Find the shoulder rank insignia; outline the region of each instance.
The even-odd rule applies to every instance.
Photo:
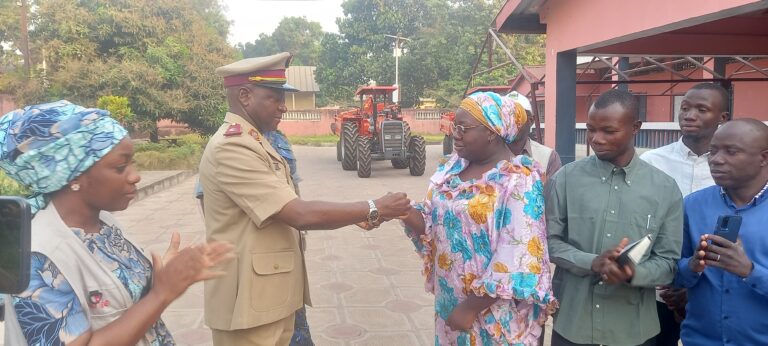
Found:
[[[234,123],[230,124],[226,131],[225,130],[224,136],[228,137],[233,136],[238,136],[242,134],[242,132],[241,125],[237,123]]]
[[[256,140],[259,141],[261,141],[261,136],[258,131],[257,131],[254,129],[250,129],[248,132],[248,134]]]

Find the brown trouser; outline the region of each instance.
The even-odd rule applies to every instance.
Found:
[[[285,346],[289,345],[294,331],[295,313],[283,319],[268,324],[246,329],[232,330],[222,330],[212,329],[213,344],[216,346],[238,346],[242,345],[265,346]]]

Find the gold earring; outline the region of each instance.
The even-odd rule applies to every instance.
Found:
[[[70,187],[71,190],[76,192],[80,190],[80,185],[77,183],[73,183]]]

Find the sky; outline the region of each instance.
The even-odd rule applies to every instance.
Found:
[[[229,20],[233,22],[230,27],[230,32],[228,41],[232,44],[256,41],[260,33],[271,34],[278,25],[282,18],[291,16],[304,17],[311,21],[315,21],[320,23],[324,31],[331,32],[339,32],[335,22],[335,18],[343,16],[343,11],[341,7],[342,0],[220,0],[225,8],[225,14]]]

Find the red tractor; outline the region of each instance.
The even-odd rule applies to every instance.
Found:
[[[449,111],[441,114],[440,121],[440,131],[445,134],[443,142],[443,155],[450,155],[453,151],[453,139],[451,127],[455,117],[455,111]],[[476,92],[480,92],[489,91],[501,94],[505,94],[511,91],[511,86],[481,86],[479,87],[475,87],[467,91],[464,96],[470,95]]]
[[[357,170],[358,177],[367,178],[371,176],[371,161],[390,160],[393,167],[397,169],[403,169],[408,168],[411,175],[416,176],[422,176],[425,170],[426,156],[425,139],[421,136],[411,134],[410,127],[402,118],[400,106],[392,102],[392,94],[398,88],[394,86],[366,86],[357,89],[356,94],[360,98],[361,106],[338,114],[335,119],[335,123],[331,124],[331,129],[333,133],[340,136],[337,146],[337,160],[341,162],[344,170]]]

